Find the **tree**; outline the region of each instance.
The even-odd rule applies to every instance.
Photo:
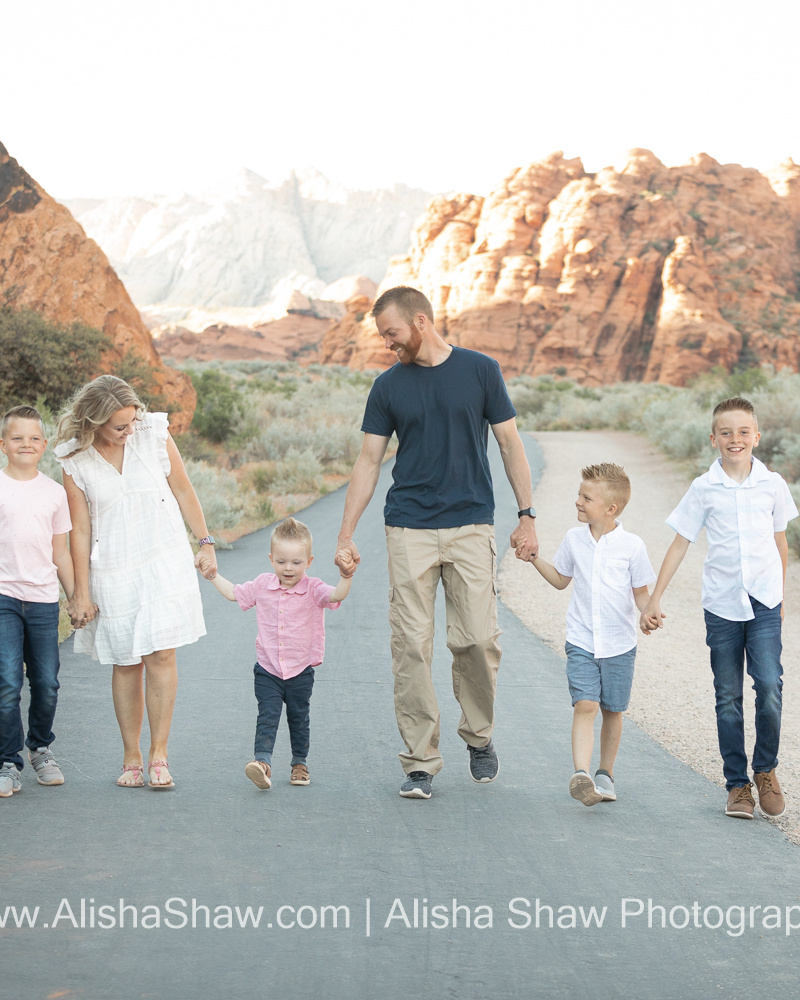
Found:
[[[57,411],[82,384],[100,374],[102,354],[113,346],[103,332],[77,322],[67,326],[51,323],[38,313],[28,310],[14,310],[6,306],[0,309],[0,407],[3,411],[15,405],[32,404],[40,397],[53,412]]]

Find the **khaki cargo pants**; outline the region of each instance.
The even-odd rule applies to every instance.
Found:
[[[396,719],[408,752],[399,754],[406,774],[417,769],[435,775],[444,764],[439,753],[440,716],[431,675],[436,589],[441,578],[446,600],[447,644],[453,656],[452,671],[453,691],[462,711],[457,733],[471,746],[485,746],[493,732],[496,679],[501,653],[498,638],[495,577],[496,555],[493,525],[481,524],[443,529],[415,529],[386,526],[390,588],[389,611]]]

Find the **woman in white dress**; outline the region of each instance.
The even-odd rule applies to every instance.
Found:
[[[144,786],[144,770],[139,741],[146,707],[151,737],[147,768],[150,788],[163,789],[175,787],[168,768],[167,746],[177,687],[176,647],[194,642],[206,633],[195,565],[183,521],[200,541],[205,569],[213,573],[216,567],[213,538],[209,537],[203,512],[168,427],[166,413],[147,414],[135,391],[120,378],[104,374],[83,387],[73,398],[61,419],[55,453],[62,466],[73,526],[69,541],[75,568],[75,592],[68,608],[76,631],[74,648],[113,666],[112,693],[124,749],[123,769],[117,784],[127,788]]]

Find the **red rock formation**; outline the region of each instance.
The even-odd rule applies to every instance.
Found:
[[[302,314],[291,314],[274,321],[253,326],[239,326],[217,323],[199,333],[171,324],[154,331],[160,356],[179,362],[190,360],[202,361],[227,360],[299,361],[305,364],[318,362],[318,346],[335,321]]]
[[[514,172],[486,200],[466,194],[433,200],[413,235],[409,255],[393,259],[378,292],[402,283],[420,287],[432,300],[439,330],[451,342],[496,356],[506,375],[553,373],[593,384],[637,379],[679,384],[718,365],[728,370],[765,361],[797,369],[800,358],[800,252],[800,169],[788,160],[767,177],[735,164],[721,165],[704,153],[682,167],[667,168],[648,150],[632,150],[621,165],[588,175],[578,160],[565,160],[560,153]],[[366,300],[351,303],[347,316],[329,330],[321,349],[321,359],[360,367],[387,367],[395,359],[379,344]]]
[[[121,282],[96,243],[89,239],[67,209],[52,199],[19,165],[0,143],[0,301],[13,307],[30,309],[57,323],[67,325],[77,321],[103,331],[115,346],[104,354],[103,369],[111,372],[126,352],[131,350],[142,357],[152,368],[158,391],[169,399],[174,407],[170,423],[177,434],[189,427],[196,403],[196,394],[187,376],[163,365],[147,330]]]

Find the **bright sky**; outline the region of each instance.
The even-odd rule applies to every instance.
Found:
[[[796,0],[378,0],[68,0],[30,0],[3,4],[0,44],[3,90],[0,106],[0,141],[49,192],[60,198],[193,191],[222,180],[243,166],[276,180],[293,168],[314,165],[331,180],[366,189],[401,182],[431,190],[486,192],[512,169],[556,149],[582,158],[588,171],[617,162],[628,147],[647,147],[668,164],[680,164],[697,151],[764,170],[788,156],[800,162],[800,76],[797,59],[800,7]]]

